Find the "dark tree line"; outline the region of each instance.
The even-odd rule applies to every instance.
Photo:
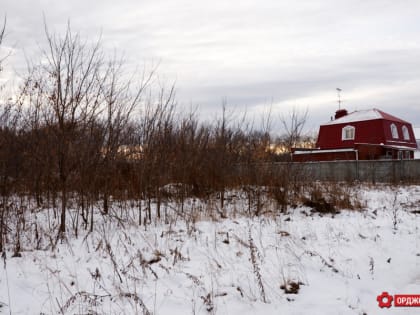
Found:
[[[46,29],[46,49],[41,52],[41,61],[30,67],[17,97],[2,97],[0,117],[0,233],[0,252],[6,241],[9,219],[12,215],[14,200],[19,196],[31,197],[36,207],[50,207],[59,221],[57,239],[63,238],[69,225],[69,202],[77,213],[71,212],[72,228],[77,235],[79,228],[94,229],[93,205],[101,204],[102,214],[107,215],[112,204],[118,200],[138,201],[139,224],[150,222],[152,215],[152,203],[156,205],[156,217],[162,217],[162,205],[168,196],[167,184],[176,184],[176,197],[182,208],[184,200],[188,197],[208,198],[216,193],[220,199],[220,209],[224,207],[224,194],[228,189],[256,185],[264,185],[281,187],[285,185],[270,168],[262,168],[261,164],[274,163],[280,157],[268,149],[272,140],[268,129],[263,131],[256,130],[248,124],[232,119],[223,104],[220,117],[212,123],[201,123],[194,112],[183,114],[177,111],[174,86],[156,88],[157,77],[154,69],[140,73],[129,73],[123,61],[114,56],[110,58],[104,53],[99,42],[93,43],[84,40],[68,28],[63,37],[52,34]],[[255,198],[255,189],[249,189],[249,198]],[[0,45],[4,34],[4,25],[0,33]],[[292,130],[294,142],[298,135]],[[277,193],[286,191],[279,188]]]

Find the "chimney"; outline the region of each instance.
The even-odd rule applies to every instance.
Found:
[[[335,113],[335,119],[338,119],[347,115],[348,113],[346,109],[338,109]]]

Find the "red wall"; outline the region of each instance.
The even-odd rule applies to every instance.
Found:
[[[403,146],[416,147],[414,137],[414,133],[411,124],[381,119],[340,124],[324,125],[320,126],[320,130],[318,136],[317,147],[323,149],[354,148],[354,144],[357,143],[385,144]],[[349,125],[355,127],[355,140],[342,140],[342,128]],[[399,135],[399,139],[393,139],[390,126],[393,122],[397,127]],[[407,126],[410,136],[410,141],[403,140],[402,125]]]

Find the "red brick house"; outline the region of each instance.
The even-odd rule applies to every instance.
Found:
[[[292,151],[292,160],[296,162],[313,161],[350,160],[404,159],[410,159],[414,158],[414,151],[418,148],[412,126],[409,122],[400,119],[377,109],[355,111],[349,114],[344,108],[337,111],[333,120],[320,126],[316,149],[304,149],[294,148]]]

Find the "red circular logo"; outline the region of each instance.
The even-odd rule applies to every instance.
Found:
[[[387,307],[385,308],[390,308],[392,304],[393,298],[392,296],[387,293],[389,292],[382,292],[382,294],[377,296],[377,299],[379,307],[382,308]]]

